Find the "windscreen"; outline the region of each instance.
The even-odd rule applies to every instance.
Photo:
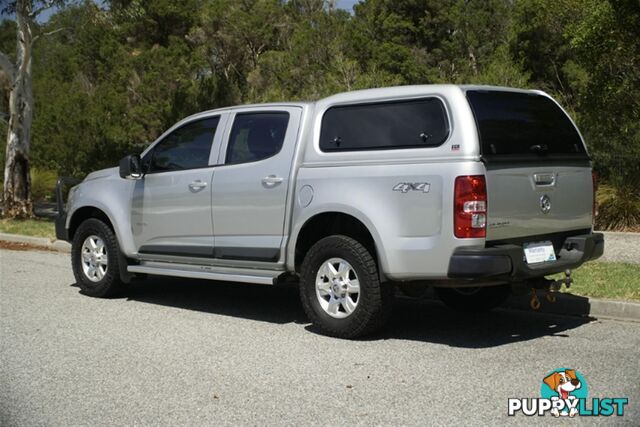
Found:
[[[552,100],[545,96],[519,92],[471,90],[466,92],[478,127],[482,155],[489,157],[507,155],[530,156],[543,156],[557,154],[586,157],[584,146],[576,129],[566,114]]]

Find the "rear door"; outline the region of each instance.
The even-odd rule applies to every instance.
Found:
[[[286,201],[302,108],[296,107],[250,108],[236,110],[231,114],[225,135],[226,143],[221,152],[213,182],[212,211],[215,239],[215,258],[270,262],[278,262],[283,237]]]
[[[475,117],[480,141],[481,154],[486,166],[487,194],[487,240],[499,240],[591,229],[592,221],[592,206],[593,198],[591,166],[584,144],[574,124],[554,100],[541,93],[491,90],[469,90],[466,94]]]

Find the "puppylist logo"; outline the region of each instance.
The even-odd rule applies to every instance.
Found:
[[[540,392],[541,398],[508,398],[508,416],[514,416],[520,412],[527,416],[543,416],[548,413],[555,417],[598,416],[623,416],[625,407],[628,403],[628,398],[616,397],[592,398],[589,402],[587,382],[579,372],[573,369],[561,368],[548,373],[542,380]]]

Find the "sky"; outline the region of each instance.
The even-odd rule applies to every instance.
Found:
[[[337,0],[337,6],[338,8],[345,9],[349,11],[352,11],[353,6],[361,0]]]

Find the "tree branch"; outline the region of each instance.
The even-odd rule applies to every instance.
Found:
[[[15,77],[16,69],[15,65],[13,64],[7,55],[2,52],[0,52],[0,68],[8,75],[11,80]]]
[[[67,27],[63,27],[47,32],[39,34],[33,37],[32,41],[31,42],[32,45],[41,37],[43,36],[46,37],[57,33],[65,30],[70,29]]]

